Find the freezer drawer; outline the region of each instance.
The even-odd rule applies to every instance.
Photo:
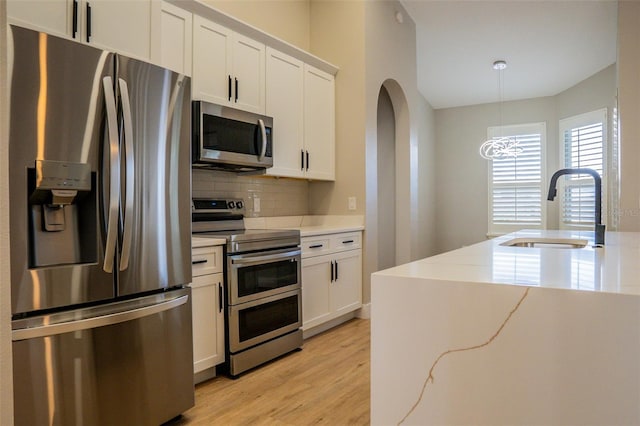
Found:
[[[191,288],[185,288],[142,298],[13,322],[14,397],[15,425],[158,425],[178,415],[194,405],[191,305]]]

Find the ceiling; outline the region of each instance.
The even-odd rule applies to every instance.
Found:
[[[505,60],[509,66],[502,73],[503,100],[523,99],[555,95],[616,62],[617,1],[575,0],[505,0],[501,1],[469,0],[400,0],[416,25],[418,88],[434,109],[495,102],[500,100],[499,89],[499,71],[492,70],[494,60]]]

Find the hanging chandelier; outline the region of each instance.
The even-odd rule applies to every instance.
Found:
[[[512,157],[516,157],[524,150],[518,145],[518,141],[514,138],[509,136],[499,136],[487,140],[480,146],[480,155],[487,160],[491,160]],[[502,60],[496,60],[493,64],[493,69],[498,71],[499,110],[500,118],[500,131],[502,134],[503,83],[503,72],[507,67],[506,61]]]

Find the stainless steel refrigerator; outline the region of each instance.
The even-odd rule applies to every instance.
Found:
[[[116,425],[160,425],[191,407],[194,402],[190,289],[186,285],[191,281],[190,152],[190,78],[150,64],[49,35],[10,26],[10,82],[10,232],[15,425]]]

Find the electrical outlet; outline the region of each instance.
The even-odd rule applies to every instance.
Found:
[[[356,210],[356,197],[352,196],[350,197],[348,197],[348,210]]]
[[[253,209],[254,213],[259,213],[261,210],[260,198],[256,196],[254,196],[253,201]]]

